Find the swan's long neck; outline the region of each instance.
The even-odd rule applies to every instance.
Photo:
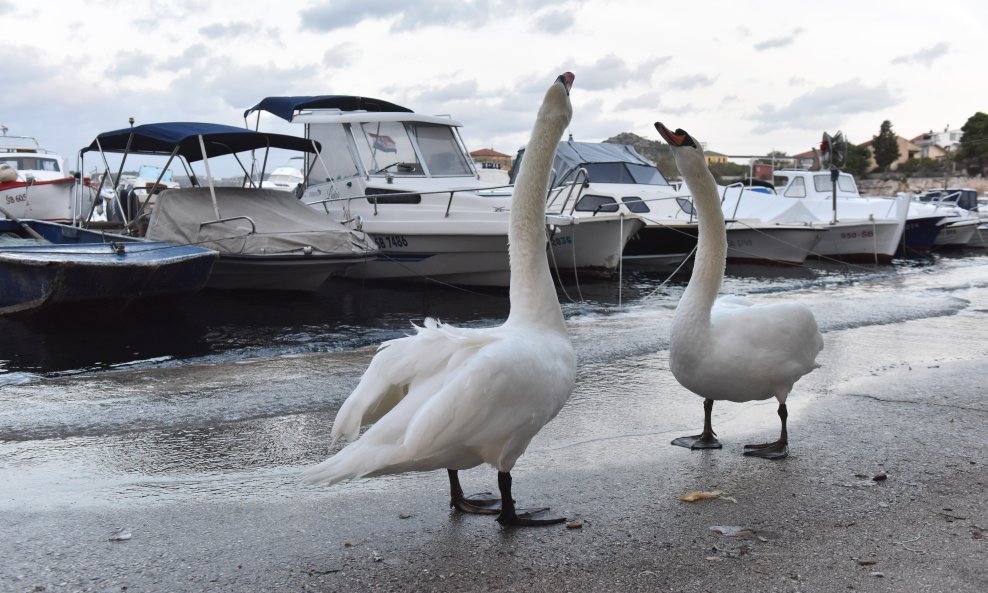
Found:
[[[510,311],[507,323],[536,324],[564,330],[565,326],[547,259],[547,239],[545,223],[545,206],[549,174],[556,149],[569,118],[543,116],[541,110],[525,152],[521,170],[514,188],[511,208],[509,232],[510,284]]]
[[[700,153],[686,155],[676,151],[676,162],[692,195],[698,218],[698,244],[691,278],[677,308],[674,324],[688,320],[693,327],[707,327],[710,322],[710,311],[719,292],[723,278],[727,251],[724,217],[716,184]],[[691,150],[683,147],[680,151]]]

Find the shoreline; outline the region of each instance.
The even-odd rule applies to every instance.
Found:
[[[714,426],[726,446],[718,452],[693,452],[668,445],[670,438],[695,430],[702,416],[700,401],[669,377],[665,351],[643,358],[619,390],[607,381],[607,363],[583,365],[572,402],[536,438],[513,472],[519,507],[546,504],[581,528],[503,529],[491,517],[455,515],[448,510],[445,476],[438,472],[387,477],[324,488],[299,486],[296,472],[321,455],[326,443],[286,441],[299,450],[277,452],[280,465],[247,473],[216,469],[195,479],[180,474],[165,483],[143,478],[141,467],[124,483],[90,483],[84,475],[47,484],[81,501],[57,505],[10,505],[11,496],[28,502],[32,494],[0,488],[6,526],[0,566],[0,591],[47,591],[405,591],[943,591],[980,593],[988,588],[988,499],[988,439],[983,438],[988,409],[982,378],[988,376],[986,295],[955,315],[825,332],[822,366],[799,382],[790,399],[790,458],[776,462],[741,457],[741,444],[777,433],[773,401],[714,406]],[[275,389],[262,379],[280,360],[259,364],[224,364],[210,370],[216,385],[237,384],[236,389]],[[317,389],[334,374],[314,365],[319,357],[296,357],[284,372],[313,375],[296,379],[295,389]],[[464,488],[471,492],[494,488],[494,471],[478,467],[463,474]],[[57,455],[94,451],[99,435],[46,443],[67,447]],[[17,446],[16,466],[30,467],[39,445],[28,441]],[[719,491],[731,498],[685,503],[677,498],[692,491]],[[347,377],[371,353],[357,353],[335,378]],[[274,419],[293,436],[303,420],[294,416]],[[125,527],[133,537],[125,541],[107,541],[117,527]],[[875,357],[876,343],[896,349]],[[139,450],[132,459],[146,464]]]

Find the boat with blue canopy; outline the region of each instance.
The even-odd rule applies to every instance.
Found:
[[[219,124],[192,122],[168,122],[141,125],[99,134],[81,153],[98,152],[107,170],[104,176],[115,186],[106,153],[124,154],[118,169],[118,178],[129,155],[156,155],[167,159],[161,170],[166,171],[177,160],[185,170],[193,187],[158,189],[156,180],[134,217],[125,221],[125,230],[149,239],[209,247],[220,253],[208,283],[208,288],[316,291],[330,276],[342,274],[347,268],[377,256],[377,248],[363,232],[348,228],[326,216],[319,215],[289,193],[261,187],[270,149],[318,154],[318,142],[294,136],[262,132]],[[210,169],[210,159],[231,156],[244,175],[238,187],[219,186]],[[255,151],[263,151],[259,165]],[[249,160],[240,157],[249,153]]]

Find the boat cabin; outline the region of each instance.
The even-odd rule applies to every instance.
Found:
[[[773,181],[777,194],[784,197],[797,198],[831,198],[833,194],[833,184],[830,171],[817,171],[780,169],[775,171]],[[852,175],[848,173],[840,172],[837,181],[837,197],[861,197]]]

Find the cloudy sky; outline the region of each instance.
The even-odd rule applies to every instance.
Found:
[[[675,3],[652,0],[306,0],[284,4],[267,0],[107,0],[32,2],[0,0],[5,25],[0,120],[12,135],[30,135],[74,163],[76,153],[100,132],[125,127],[127,122],[198,121],[243,125],[243,111],[270,95],[349,94],[383,98],[426,114],[447,114],[463,123],[462,133],[470,150],[487,147],[512,154],[525,142],[543,91],[561,71],[574,71],[572,136],[579,141],[599,141],[626,130],[655,140],[654,120],[686,129],[713,150],[730,155],[803,152],[818,142],[822,132],[842,130],[853,144],[869,140],[887,118],[900,136],[911,137],[929,129],[958,128],[976,111],[988,111],[988,78],[984,73],[988,27],[988,5],[981,0],[921,2],[707,0]],[[261,130],[300,134],[302,130],[269,116],[261,119]]]

